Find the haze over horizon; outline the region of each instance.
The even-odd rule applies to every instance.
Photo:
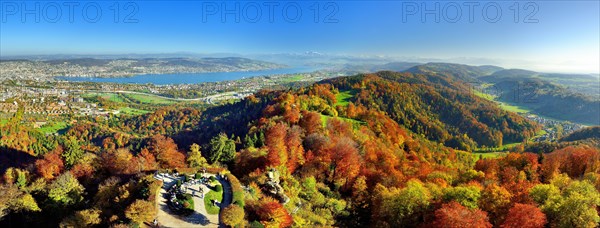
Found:
[[[282,2],[272,6],[270,2],[254,1],[213,2],[209,1],[176,2],[158,1],[125,3],[119,2],[78,3],[73,9],[74,14],[70,16],[67,2],[58,2],[59,9],[47,2],[24,1],[19,3],[3,1],[1,11],[0,56],[105,54],[154,53],[236,53],[245,56],[274,53],[301,53],[312,51],[334,55],[365,56],[386,56],[394,60],[407,61],[431,60],[476,65],[496,65],[507,68],[519,68],[544,72],[577,73],[600,73],[600,21],[600,3],[596,1],[585,1],[574,4],[562,1],[538,2],[483,2],[471,5],[467,2],[420,2],[416,1],[384,2],[373,6],[366,1],[308,2]],[[36,3],[40,3],[38,13],[23,13],[23,9],[36,9]],[[58,10],[62,15],[56,19]],[[355,15],[370,15],[363,18]]]
[[[335,58],[351,58],[376,59],[380,61],[395,62],[403,62],[432,63],[440,62],[447,63],[471,65],[476,66],[491,65],[501,67],[507,69],[517,69],[530,70],[545,73],[570,73],[600,75],[600,70],[590,71],[582,70],[576,67],[568,68],[553,68],[551,64],[545,63],[536,63],[530,60],[506,59],[472,58],[462,57],[444,58],[428,57],[406,56],[372,55],[357,55],[337,54],[319,53],[320,55]],[[116,58],[131,57],[135,58],[148,56],[157,57],[195,57],[199,58],[212,57],[218,58],[229,57],[241,57],[261,60],[265,56],[290,55],[304,56],[309,55],[313,55],[318,52],[311,51],[294,53],[254,53],[250,54],[228,53],[195,53],[180,51],[182,52],[160,53],[109,53],[105,54],[89,53],[67,54],[63,53],[40,55],[10,55],[0,56],[0,60],[4,59],[8,60],[13,59],[26,59],[37,58],[41,59],[74,58],[101,58],[112,57]],[[286,64],[286,61],[275,60],[270,62]]]

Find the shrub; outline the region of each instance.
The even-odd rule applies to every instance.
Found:
[[[209,180],[210,178],[210,181],[216,181],[216,177],[214,176],[210,176]]]
[[[216,167],[207,167],[206,170],[207,173],[217,173],[221,172],[225,170],[224,168]]]
[[[194,177],[196,179],[201,179],[202,175],[201,173],[196,173]]]
[[[177,168],[177,172],[183,174],[191,174],[196,172],[196,169],[194,168]]]
[[[242,192],[233,192],[233,195],[232,202],[237,205],[241,207],[243,207],[245,206],[244,197],[244,193]]]
[[[227,174],[225,174],[225,175],[230,183],[232,190],[233,197],[232,200],[233,203],[243,208],[245,204],[244,199],[244,190],[242,189],[240,181],[233,175],[229,173]]]
[[[215,187],[215,191],[218,192],[222,192],[223,190],[223,189],[222,185],[216,185]]]
[[[265,226],[261,223],[258,221],[254,221],[250,223],[249,226],[249,227],[254,228],[264,228]]]

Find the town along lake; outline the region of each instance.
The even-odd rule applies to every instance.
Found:
[[[287,68],[253,71],[216,72],[200,73],[188,73],[166,74],[144,74],[127,77],[101,78],[97,77],[72,77],[60,76],[55,79],[75,82],[99,82],[118,83],[145,84],[149,83],[157,85],[182,84],[194,84],[208,82],[214,82],[236,80],[253,77],[261,76],[302,73],[307,73],[319,70],[319,68],[313,67],[295,67],[291,68]]]

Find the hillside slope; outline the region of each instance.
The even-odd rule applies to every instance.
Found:
[[[416,66],[405,71],[411,73],[424,75],[432,81],[431,75],[443,77],[447,80],[461,81],[476,86],[485,87],[485,91],[497,96],[495,100],[524,108],[542,116],[589,125],[600,125],[600,93],[600,78],[591,75],[571,74],[561,74],[543,73],[519,69],[505,69],[493,66],[472,66],[459,64],[439,63],[430,63]]]
[[[480,146],[496,147],[506,142],[519,142],[532,136],[540,127],[517,115],[499,109],[496,104],[471,94],[466,83],[449,79],[443,75],[399,73],[393,72],[380,72],[376,74],[364,75],[334,79],[324,83],[330,83],[340,90],[351,91],[356,95],[349,100],[368,109],[373,109],[383,111],[395,121],[416,133],[421,134],[431,140],[439,142],[451,147],[466,150],[470,150]]]

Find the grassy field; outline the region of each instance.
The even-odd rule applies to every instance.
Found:
[[[67,128],[68,128],[68,124],[66,122],[62,121],[57,121],[59,122],[51,122],[39,128],[39,130],[43,133],[47,134],[58,133],[58,132]]]
[[[213,204],[211,201],[211,200],[215,200],[219,202],[222,202],[223,191],[217,192],[213,190],[210,190],[209,192],[204,195],[204,202],[206,210],[208,214],[218,214],[220,210],[221,209],[217,206],[213,206]]]
[[[536,136],[539,136],[547,134],[547,131],[542,129],[543,130],[538,131],[536,134]]]
[[[492,148],[493,150],[498,151],[508,151],[515,147],[516,146],[520,145],[522,142],[514,142],[510,143],[506,143],[504,144],[500,147]],[[484,149],[480,148],[478,148],[472,153],[484,154],[499,153],[503,153],[501,152],[489,152],[481,151]],[[529,140],[529,141],[533,141],[535,138],[546,134],[547,133],[546,131],[542,129],[543,130],[538,131],[535,136],[530,139]]]
[[[523,107],[512,105],[504,103],[500,103],[500,108],[507,111],[519,113],[528,113],[531,111]]]
[[[142,114],[150,113],[150,111],[133,108],[127,107],[121,107],[123,108],[119,108],[119,110],[121,114],[132,115],[144,115]]]
[[[133,100],[136,100],[142,103],[153,104],[161,105],[166,104],[173,104],[177,102],[172,100],[171,100],[155,96],[146,95],[140,94],[123,94],[127,97]]]
[[[489,148],[485,148],[488,149],[492,149],[492,151],[507,151],[516,146],[522,143],[520,142],[508,142],[510,143],[506,143],[499,147]],[[477,148],[472,152],[475,153],[492,153],[489,151],[484,151],[484,149],[482,148]]]
[[[520,142],[516,142],[512,143],[505,144],[500,148],[506,150],[507,150],[512,148],[522,143]]]
[[[291,76],[283,78],[282,81],[285,82],[293,82],[300,81],[305,78],[303,77],[305,76],[299,75],[294,75],[296,76]]]
[[[476,152],[472,153],[474,161],[476,161],[480,159],[481,158],[485,159],[488,158],[496,158],[506,156],[507,153],[501,152],[487,152],[475,153]]]
[[[528,113],[531,111],[523,107],[509,104],[502,102],[496,101],[495,99],[496,97],[490,94],[484,93],[480,91],[476,90],[473,90],[473,94],[480,97],[491,101],[495,101],[499,103],[500,108],[507,111],[519,113]]]
[[[91,97],[98,96],[113,102],[117,102],[121,103],[126,102],[118,95],[120,94],[112,93],[86,93],[88,94],[84,94],[83,97]]]
[[[495,96],[494,96],[490,94],[484,93],[480,91],[476,90],[473,90],[473,94],[480,97],[491,101],[495,101]]]
[[[348,91],[340,91],[337,95],[336,93],[336,98],[337,102],[336,105],[347,106],[349,103],[350,99],[354,96],[355,92],[350,90],[346,90]]]

